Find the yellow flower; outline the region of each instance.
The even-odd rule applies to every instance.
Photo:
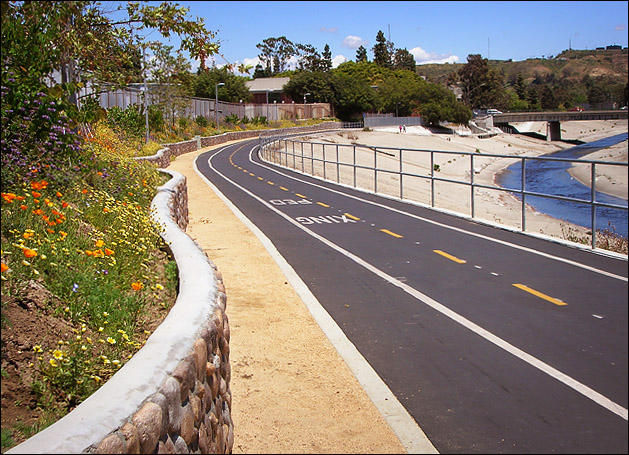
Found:
[[[55,359],[51,358],[49,361],[50,365],[57,368],[58,364]]]
[[[110,337],[108,337],[107,340],[107,342],[113,345],[114,344],[116,344],[116,340]]]
[[[43,352],[43,351],[40,345],[35,345],[33,348],[33,350],[37,353]]]

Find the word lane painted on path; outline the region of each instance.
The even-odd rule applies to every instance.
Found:
[[[322,216],[314,216],[308,217],[302,216],[294,218],[296,221],[304,225],[316,224],[320,224],[343,223],[356,223],[356,221],[347,217],[346,215],[326,215]]]
[[[268,201],[273,205],[278,206],[287,205],[312,204],[312,202],[306,199],[299,200],[287,199],[272,199]]]

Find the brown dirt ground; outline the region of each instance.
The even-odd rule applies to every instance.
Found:
[[[200,154],[212,148],[207,148],[180,156],[168,167],[187,176],[190,222],[186,231],[204,250],[222,273],[227,295],[227,313],[231,325],[230,358],[232,371],[231,384],[235,440],[232,453],[404,453],[405,449],[342,359],[315,321],[278,266],[257,238],[232,212],[194,170],[192,161]]]
[[[2,317],[1,344],[2,350],[1,411],[1,424],[3,431],[11,429],[13,444],[2,448],[3,452],[27,439],[45,426],[29,428],[37,422],[52,424],[63,415],[60,403],[53,402],[43,406],[31,386],[34,380],[41,380],[40,376],[32,365],[36,361],[33,347],[38,344],[46,351],[56,345],[58,340],[66,340],[73,336],[72,329],[77,327],[59,316],[59,309],[65,307],[64,302],[49,291],[40,282],[30,281],[15,295],[2,295]],[[143,311],[143,318],[133,338],[141,343],[147,338],[142,331],[147,330],[151,332],[159,325],[176,299],[175,290],[166,290],[163,300],[167,308],[154,304],[148,304]],[[152,263],[156,273],[162,273],[167,254],[161,251],[154,251],[156,260]]]

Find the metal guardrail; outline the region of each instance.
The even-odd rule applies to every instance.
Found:
[[[430,182],[430,206],[435,208],[435,183],[440,182],[469,186],[471,218],[476,220],[476,188],[503,192],[518,196],[521,201],[520,230],[526,233],[526,205],[527,197],[541,197],[590,205],[591,219],[590,229],[592,233],[591,246],[594,250],[596,243],[596,210],[600,207],[628,211],[628,206],[605,203],[596,200],[596,166],[604,165],[628,167],[628,163],[581,159],[573,159],[537,156],[520,156],[423,149],[404,149],[391,147],[315,142],[291,139],[286,137],[274,136],[260,138],[260,156],[263,160],[286,168],[357,188],[357,173],[362,170],[373,174],[373,193],[390,196],[378,190],[379,175],[396,175],[399,180],[398,194],[393,196],[402,200],[414,200],[405,194],[405,179],[422,179]],[[568,196],[530,191],[526,189],[526,179],[527,163],[532,160],[555,161],[590,165],[591,172],[591,190],[589,199],[582,199]],[[494,160],[503,158],[520,162],[521,176],[521,188],[507,188],[475,182],[474,177],[476,173],[475,162],[484,158]],[[435,156],[440,154],[468,157],[470,162],[469,169],[466,173],[467,180],[437,176],[439,166],[435,164]],[[429,173],[421,174],[405,171],[404,155],[419,153],[429,155]],[[397,169],[379,167],[379,155],[397,159]],[[342,153],[340,149],[350,149],[351,160],[340,160],[341,155],[348,156],[347,152]],[[341,177],[345,168],[351,169],[351,178]],[[365,153],[367,149],[372,155],[366,165]],[[357,149],[362,149],[361,164],[357,158]],[[345,124],[344,128],[361,127],[358,125]]]

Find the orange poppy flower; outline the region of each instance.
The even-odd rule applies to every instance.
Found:
[[[8,270],[9,268],[5,263],[1,263],[1,272],[4,272]]]
[[[23,253],[25,257],[30,258],[37,256],[37,252],[28,248],[24,248]]]
[[[141,290],[143,288],[143,284],[139,282],[132,282],[131,285],[132,289],[136,291]]]

